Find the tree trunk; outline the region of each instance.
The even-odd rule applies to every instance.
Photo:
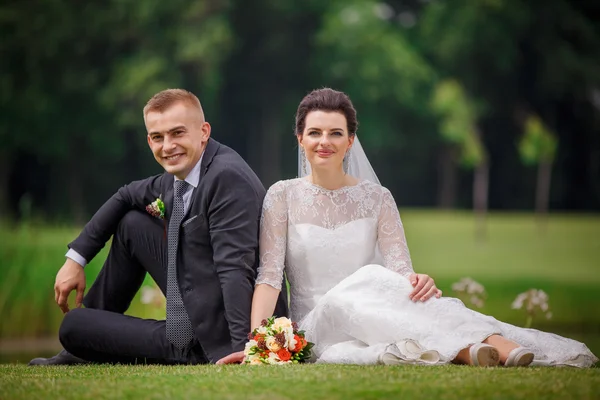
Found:
[[[536,190],[536,218],[540,232],[545,232],[549,205],[550,187],[551,181],[552,163],[549,161],[541,161],[538,165],[538,172]]]
[[[458,177],[457,156],[457,148],[453,145],[446,144],[442,149],[441,153],[438,159],[438,208],[445,209],[450,209],[454,207],[456,198],[456,190]]]
[[[278,180],[282,179],[281,170],[281,155],[282,151],[281,146],[282,135],[278,117],[279,113],[274,109],[266,106],[262,108],[265,112],[262,119],[262,124],[259,153],[260,155],[260,177],[263,183],[267,188]],[[288,140],[294,139],[289,135],[285,135],[285,139]]]
[[[473,204],[476,220],[475,236],[476,240],[482,242],[486,241],[487,237],[486,221],[488,208],[488,198],[489,176],[489,167],[487,162],[481,162],[476,168],[474,172],[473,191]]]
[[[9,197],[9,183],[11,171],[12,164],[7,154],[1,154],[0,157],[0,222],[7,220],[10,216]]]

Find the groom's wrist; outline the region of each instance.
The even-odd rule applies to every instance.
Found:
[[[83,267],[87,266],[87,260],[83,257],[76,251],[73,249],[69,249],[65,256],[70,259],[74,261]]]

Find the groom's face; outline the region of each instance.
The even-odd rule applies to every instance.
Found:
[[[162,112],[150,111],[145,115],[145,122],[148,134],[148,143],[156,160],[165,170],[181,179],[185,179],[199,160],[210,136],[210,125],[205,121],[197,108],[179,101]]]

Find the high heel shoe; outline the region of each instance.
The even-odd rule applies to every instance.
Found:
[[[508,367],[512,367],[527,366],[533,362],[534,356],[533,352],[526,348],[522,347],[518,347],[509,352],[506,362],[505,361],[504,366]]]
[[[498,350],[494,347],[490,345],[480,343],[474,345],[469,348],[469,353],[471,360],[472,366],[493,367],[499,365],[499,354]]]

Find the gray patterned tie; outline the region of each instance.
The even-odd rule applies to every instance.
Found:
[[[168,265],[166,307],[167,311],[166,324],[166,334],[169,341],[178,348],[183,349],[192,341],[194,334],[190,320],[184,306],[177,279],[177,253],[180,227],[184,214],[184,208],[183,195],[186,191],[188,187],[187,181],[179,180],[174,181],[174,200],[172,214],[169,221],[168,238]]]

